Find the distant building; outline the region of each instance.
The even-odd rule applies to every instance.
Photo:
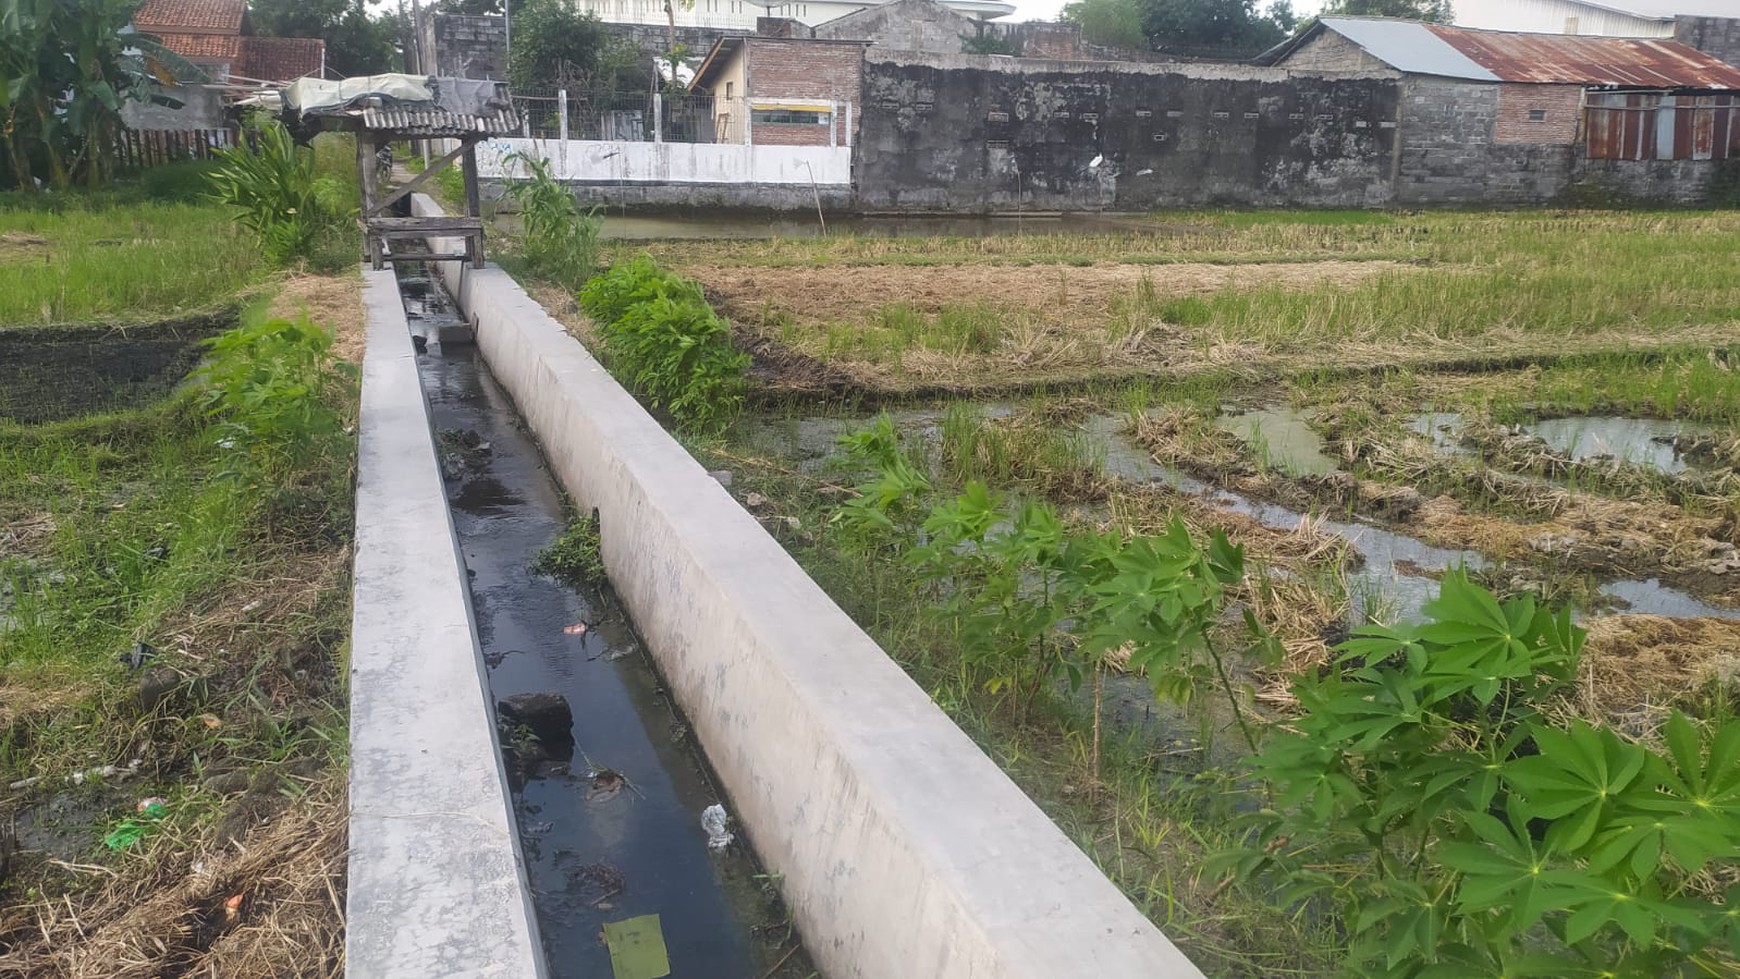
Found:
[[[861,92],[864,41],[752,36],[719,39],[697,70],[690,90],[714,96],[714,131],[718,143],[799,146],[851,146],[854,108]]]
[[[1486,31],[1392,19],[1328,17],[1258,58],[1258,63],[1297,70],[1397,72],[1402,81],[1401,169],[1413,169],[1421,182],[1441,178],[1458,185],[1471,179],[1469,160],[1486,157],[1492,177],[1521,170],[1533,181],[1551,169],[1536,159],[1539,151],[1576,147],[1587,161],[1719,161],[1740,158],[1740,69],[1687,45],[1666,39],[1594,37]]]
[[[1727,18],[1740,16],[1740,0],[1454,0],[1454,25],[1458,27],[1536,33],[1625,37],[1673,37],[1676,18],[1682,16]]]
[[[806,25],[815,25],[879,5],[883,0],[799,0],[761,3],[754,0],[696,0],[691,10],[676,6],[674,17],[677,26],[753,31],[759,17],[792,18]],[[625,24],[666,25],[669,20],[663,0],[574,0],[575,8],[581,12],[593,14],[606,23]],[[984,20],[1005,16],[1016,11],[1015,4],[1004,0],[939,0],[943,5],[967,17]]]
[[[323,39],[254,36],[245,0],[146,0],[132,16],[135,29],[158,37],[167,48],[204,70],[213,84],[256,81],[287,82],[306,76],[322,76],[326,67]]]

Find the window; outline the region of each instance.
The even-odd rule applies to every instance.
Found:
[[[832,114],[825,110],[801,110],[780,108],[782,109],[753,109],[751,115],[752,125],[772,124],[783,125],[830,125]]]
[[[734,88],[735,84],[732,80],[725,83],[725,91],[724,95],[728,99],[734,98]]]
[[[1543,122],[1546,120],[1547,112],[1545,109],[1530,109],[1528,112],[1528,120],[1531,122]]]

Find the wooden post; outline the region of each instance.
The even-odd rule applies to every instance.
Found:
[[[477,141],[473,139],[467,139],[462,159],[463,174],[467,213],[468,217],[482,217],[479,197],[478,170],[475,150]],[[467,248],[473,268],[482,268],[484,264],[482,232],[478,231],[475,238],[467,236]]]
[[[371,213],[378,198],[375,146],[370,133],[359,128],[356,134],[356,148],[362,203],[361,213],[365,243],[365,253],[375,271],[384,268],[383,253],[383,243],[369,232],[367,216]]]

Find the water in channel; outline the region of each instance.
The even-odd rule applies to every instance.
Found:
[[[399,273],[412,333],[425,339],[418,363],[433,417],[455,528],[466,568],[491,695],[498,704],[520,695],[558,695],[571,711],[572,751],[556,737],[528,754],[509,750],[512,798],[549,969],[552,979],[655,976],[802,977],[814,974],[766,875],[761,874],[742,837],[722,851],[711,850],[701,815],[708,806],[725,802],[627,619],[600,589],[574,589],[532,569],[537,556],[567,525],[564,499],[537,446],[473,345],[439,343],[440,327],[462,324],[445,295],[421,269],[405,268]],[[604,925],[656,914],[669,960],[669,973],[614,959],[602,936]],[[504,732],[504,744],[528,736],[524,729]],[[580,621],[590,624],[583,636],[564,631]]]

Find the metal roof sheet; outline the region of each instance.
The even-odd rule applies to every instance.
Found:
[[[1380,60],[1403,72],[1484,81],[1499,81],[1499,77],[1428,29],[1426,24],[1406,20],[1326,17],[1320,20],[1322,25],[1343,35]]]
[[[1471,60],[1492,71],[1501,81],[1610,87],[1740,89],[1740,70],[1688,45],[1668,40],[1480,31],[1429,24],[1426,29]]]

